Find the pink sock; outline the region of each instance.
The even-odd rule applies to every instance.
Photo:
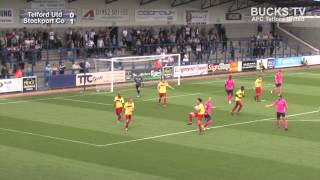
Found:
[[[231,101],[232,100],[232,96],[228,96],[228,101]]]
[[[280,120],[277,120],[277,126],[279,129],[280,125]]]
[[[288,123],[286,119],[283,120],[284,126],[285,127],[283,128],[288,129]]]
[[[212,120],[208,120],[210,121],[206,121],[204,124],[204,126],[205,128],[211,125],[212,124]]]

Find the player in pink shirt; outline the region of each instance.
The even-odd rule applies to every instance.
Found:
[[[269,107],[275,106],[276,107],[277,121],[277,127],[280,128],[280,120],[282,116],[284,127],[284,128],[287,132],[288,128],[288,123],[285,116],[286,116],[286,113],[288,108],[287,103],[285,99],[283,99],[281,93],[280,95],[279,93],[277,101],[276,99],[273,104],[266,105],[267,109]]]
[[[233,95],[234,83],[234,81],[232,80],[232,76],[230,74],[228,78],[225,82],[225,90],[227,94],[227,99],[229,103],[230,105],[231,103]]]
[[[282,89],[281,91],[282,81],[282,75],[281,70],[280,70],[276,72],[274,76],[275,87],[272,89],[271,93],[277,92],[275,93],[281,94],[282,92],[281,93]]]
[[[211,98],[210,95],[204,105],[205,106],[205,110],[204,117],[206,122],[204,123],[203,128],[204,129],[205,129],[212,124],[212,119],[210,114],[211,114],[213,108],[217,108],[214,106],[212,106]]]

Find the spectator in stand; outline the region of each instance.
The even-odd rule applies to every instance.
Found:
[[[63,62],[62,61],[59,65],[59,73],[60,75],[64,75],[65,73],[66,66],[65,66]]]
[[[79,73],[85,73],[85,63],[84,62],[80,62],[79,65],[80,69],[79,67]]]
[[[89,73],[89,72],[91,65],[88,60],[87,62],[86,60],[85,65],[85,72],[88,73]]]
[[[22,71],[20,67],[18,65],[14,64],[13,70],[12,74],[14,74],[14,77],[17,78],[21,78],[23,75]]]
[[[33,75],[32,72],[32,65],[30,64],[26,64],[25,72],[24,75],[28,77],[28,76],[32,76]]]
[[[51,70],[51,65],[48,63],[45,68],[44,73],[44,83],[45,87],[49,87],[49,84],[48,84],[50,76],[51,76],[51,72],[52,68]]]
[[[77,62],[74,62],[73,66],[72,64],[72,74],[76,74],[79,73],[80,67],[78,63]]]
[[[56,74],[57,76],[58,68],[55,64],[53,64],[51,69],[51,73],[54,77]]]
[[[6,64],[3,64],[1,70],[1,79],[8,79],[9,77],[9,72],[8,68]]]

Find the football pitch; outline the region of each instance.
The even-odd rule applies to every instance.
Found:
[[[187,180],[279,180],[320,180],[320,69],[307,69],[296,71],[283,71],[283,95],[288,103],[288,115],[289,131],[276,128],[274,108],[265,108],[265,105],[274,101],[278,95],[269,93],[273,86],[273,73],[263,73],[263,89],[262,102],[256,103],[253,98],[254,92],[252,88],[257,75],[234,77],[237,90],[242,84],[246,89],[246,96],[243,101],[244,105],[242,114],[232,116],[230,112],[233,105],[228,104],[223,86],[225,77],[219,78],[214,77],[204,80],[194,80],[182,81],[181,87],[171,82],[176,90],[168,90],[167,108],[165,109],[157,103],[157,96],[156,85],[144,86],[140,99],[135,97],[136,93],[134,87],[116,89],[124,98],[134,97],[136,109],[128,133],[124,133],[124,123],[116,123],[116,117],[113,111],[113,99],[115,94],[89,91],[82,94],[78,92],[35,96],[0,100],[0,179],[7,180],[118,180],[169,180],[174,179]],[[213,105],[219,107],[213,110],[212,116],[214,120],[212,126],[201,135],[196,134],[196,125],[187,126],[187,115],[193,108],[197,96],[205,100],[208,96],[212,97]]]

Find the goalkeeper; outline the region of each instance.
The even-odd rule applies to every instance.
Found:
[[[141,91],[140,90],[143,84],[143,79],[141,75],[139,74],[134,77],[135,85],[137,93],[137,97],[140,97],[140,93]]]

